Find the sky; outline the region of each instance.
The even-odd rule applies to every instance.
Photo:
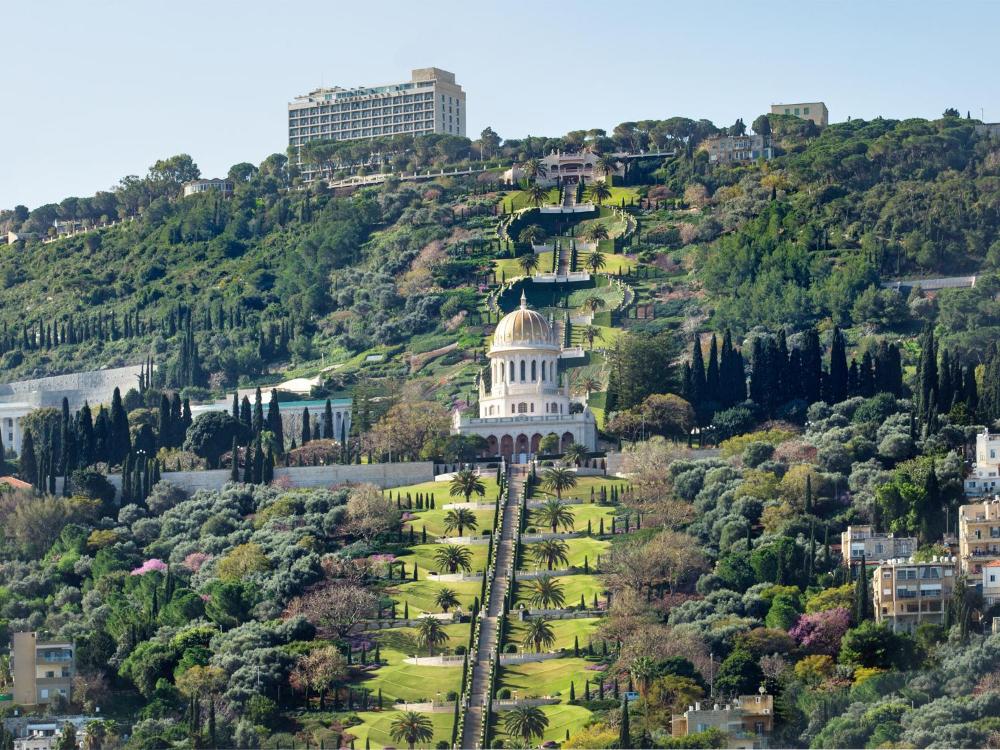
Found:
[[[0,47],[0,208],[38,205],[111,188],[124,175],[145,173],[154,160],[179,153],[190,153],[206,176],[223,176],[234,162],[258,162],[287,146],[286,102],[321,85],[362,86],[408,81],[411,68],[436,66],[454,72],[467,94],[468,135],[473,138],[488,125],[504,138],[562,134],[572,129],[613,128],[618,122],[682,115],[729,125],[740,116],[748,123],[775,102],[825,101],[834,122],[853,117],[937,117],[949,105],[991,122],[1000,120],[1000,78],[996,74],[996,34],[1000,26],[1000,3],[856,0],[775,2],[639,0],[628,2],[563,2],[506,0],[502,3],[377,0],[373,2],[178,0],[166,3],[99,0],[24,0],[0,6],[4,34]]]

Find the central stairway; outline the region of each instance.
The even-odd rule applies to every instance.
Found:
[[[483,716],[483,704],[493,698],[488,693],[490,657],[495,651],[498,637],[498,618],[502,613],[508,586],[507,570],[512,559],[517,507],[524,490],[524,486],[528,473],[528,467],[524,465],[515,465],[511,467],[510,479],[501,517],[500,529],[495,530],[499,539],[495,569],[496,573],[490,586],[489,609],[480,613],[481,620],[468,704],[460,747],[466,750],[479,750]]]

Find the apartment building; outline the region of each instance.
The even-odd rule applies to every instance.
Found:
[[[819,127],[826,127],[829,123],[829,116],[827,106],[822,102],[806,102],[804,103],[778,104],[772,104],[770,110],[770,114],[775,115],[792,115],[801,119],[811,120]]]
[[[876,533],[871,525],[858,526],[849,526],[841,535],[841,553],[844,564],[850,566],[860,563],[863,557],[867,564],[877,564],[889,559],[910,557],[917,549],[917,539],[913,537],[897,537],[893,534]]]
[[[708,152],[710,163],[740,163],[751,162],[762,158],[768,160],[773,157],[770,137],[758,134],[739,136],[716,136],[706,139],[701,146]]]
[[[11,650],[11,672],[13,680],[13,700],[15,704],[28,706],[49,704],[58,694],[70,701],[72,680],[74,675],[74,660],[75,648],[72,641],[48,641],[40,639],[37,632],[22,632],[13,634]]]
[[[981,592],[986,606],[989,607],[1000,602],[1000,561],[993,561],[983,565],[982,569]]]
[[[672,737],[683,737],[713,728],[726,732],[728,736],[727,747],[749,750],[767,747],[767,738],[773,730],[773,696],[766,694],[762,686],[760,694],[741,696],[726,704],[696,702],[682,714],[673,714],[671,721]]]
[[[877,622],[885,624],[895,632],[914,632],[918,626],[924,623],[943,624],[948,603],[951,598],[958,569],[958,562],[954,557],[936,558],[926,562],[916,562],[913,558],[888,560],[876,567],[873,576],[873,592],[874,608]]]
[[[958,518],[959,542],[959,556],[963,572],[973,576],[978,576],[986,563],[1000,560],[1000,499],[994,497],[992,500],[960,506]]]
[[[345,89],[340,87],[319,88],[288,103],[288,127],[289,145],[294,147],[316,140],[353,140],[406,134],[415,136],[436,133],[466,136],[466,95],[451,72],[432,67],[413,70],[409,81],[386,85]]]
[[[964,482],[964,488],[966,496],[975,497],[986,495],[994,495],[1000,492],[1000,433],[990,433],[987,429],[977,435],[975,459],[971,472]]]

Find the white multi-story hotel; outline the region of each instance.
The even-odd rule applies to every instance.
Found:
[[[1000,434],[990,433],[987,429],[977,435],[976,446],[976,458],[970,474],[964,481],[965,494],[971,497],[990,495],[997,495],[1000,491]]]
[[[288,123],[289,145],[294,147],[316,140],[352,140],[399,135],[422,135],[437,133],[466,136],[466,95],[451,72],[432,67],[412,70],[411,81],[394,84],[358,88],[324,87],[298,97],[288,104]]]

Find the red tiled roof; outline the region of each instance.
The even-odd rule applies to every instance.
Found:
[[[12,476],[4,476],[0,478],[0,482],[8,485],[16,489],[29,489],[33,486],[29,483]]]

